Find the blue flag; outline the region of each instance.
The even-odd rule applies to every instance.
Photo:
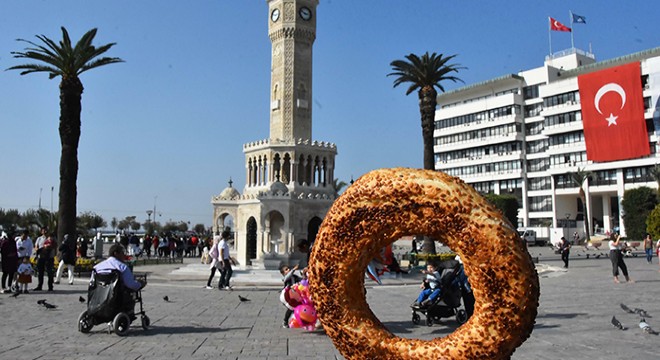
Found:
[[[574,23],[579,23],[586,24],[586,17],[580,15],[574,14],[572,14],[573,22]]]

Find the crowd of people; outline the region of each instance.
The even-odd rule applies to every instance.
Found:
[[[115,242],[124,246],[128,251],[127,255],[135,257],[140,257],[144,256],[149,257],[169,258],[184,257],[202,257],[204,247],[210,247],[211,243],[211,239],[202,239],[195,234],[178,235],[170,232],[166,233],[150,235],[148,234],[141,238],[134,233],[127,234],[118,232],[115,238]]]
[[[88,258],[90,249],[94,250],[95,243],[81,237],[76,238],[65,234],[59,247],[54,234],[45,227],[40,229],[40,235],[33,241],[28,230],[21,231],[19,234],[2,232],[0,236],[0,243],[2,270],[1,293],[9,293],[13,292],[26,293],[33,291],[53,291],[54,287],[65,277],[69,284],[73,284],[75,266],[78,258]],[[151,257],[201,257],[205,247],[211,248],[211,239],[202,239],[193,233],[180,236],[172,233],[166,233],[152,236],[146,235],[141,239],[135,234],[117,233],[116,242],[128,250],[127,256],[138,257],[142,256]],[[32,275],[36,276],[36,286],[29,290],[27,285],[33,282]],[[231,277],[230,272],[226,271],[225,277]]]

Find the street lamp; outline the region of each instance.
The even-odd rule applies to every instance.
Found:
[[[152,221],[150,219],[150,217],[153,212],[153,210],[146,210],[146,212],[148,216],[148,222]]]

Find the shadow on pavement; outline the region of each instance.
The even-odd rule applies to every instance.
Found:
[[[569,319],[574,318],[580,316],[586,316],[589,314],[585,313],[568,313],[564,314],[558,313],[550,313],[546,314],[542,314],[544,315],[539,314],[536,319],[543,318],[552,318],[565,319]]]

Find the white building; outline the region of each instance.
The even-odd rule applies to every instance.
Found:
[[[658,187],[650,174],[651,168],[658,163],[657,148],[658,135],[654,131],[654,115],[660,118],[660,47],[614,59],[597,62],[594,55],[577,49],[571,49],[545,57],[544,66],[470,85],[439,95],[434,134],[436,169],[461,178],[482,193],[511,194],[517,196],[522,207],[519,212],[518,227],[571,227],[583,231],[582,210],[578,195],[579,188],[571,183],[568,173],[583,169],[593,172],[595,176],[582,188],[586,191],[588,212],[591,218],[591,234],[597,225],[597,232],[606,232],[618,227],[625,236],[620,204],[625,190],[639,186]],[[578,83],[578,76],[637,61],[641,68],[644,107],[650,151],[649,156],[628,160],[598,163],[587,160]]]

